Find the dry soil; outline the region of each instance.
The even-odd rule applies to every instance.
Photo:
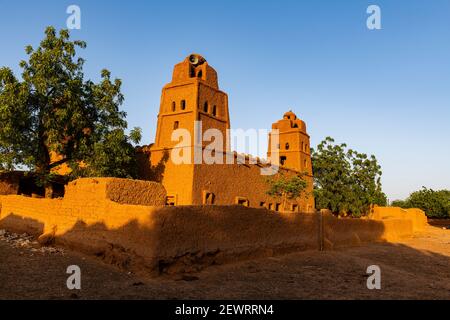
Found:
[[[450,299],[450,230],[429,226],[426,231],[400,243],[380,243],[323,252],[309,251],[227,265],[211,267],[199,273],[182,276],[165,276],[154,279],[141,278],[106,264],[96,258],[65,250],[40,250],[15,245],[0,239],[0,299]],[[79,265],[82,273],[81,282],[83,288],[79,291],[69,291],[66,286],[67,277],[66,270],[69,265]],[[368,290],[366,285],[367,277],[366,268],[371,265],[378,265],[381,269],[381,290]]]

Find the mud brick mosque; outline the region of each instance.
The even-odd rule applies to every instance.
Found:
[[[81,178],[62,185],[63,195],[44,199],[33,189],[27,190],[26,186],[33,185],[23,173],[0,174],[0,229],[32,235],[43,245],[57,244],[93,256],[137,274],[154,275],[196,272],[209,266],[305,250],[327,250],[382,241],[395,242],[423,231],[427,225],[427,218],[423,210],[388,207],[374,207],[366,219],[340,219],[329,212],[315,211],[314,206],[310,145],[304,122],[291,112],[285,113],[282,119],[273,124],[269,137],[269,163],[249,156],[241,156],[225,147],[221,149],[212,148],[216,155],[223,155],[232,161],[212,163],[189,161],[179,164],[173,159],[180,147],[177,141],[172,141],[172,132],[182,128],[191,135],[183,144],[183,150],[193,159],[198,152],[209,151],[210,144],[197,140],[198,120],[202,123],[200,135],[209,129],[214,129],[228,139],[230,125],[227,95],[219,89],[216,71],[200,55],[191,55],[175,66],[172,81],[163,88],[154,144],[136,148],[141,180],[111,178]],[[274,178],[304,174],[309,186],[301,197],[289,201],[286,206],[281,198],[267,195],[270,187],[261,169],[276,168]]]
[[[163,87],[157,124],[155,143],[138,149],[140,179],[161,182],[167,191],[167,205],[228,205],[239,204],[250,207],[263,207],[276,211],[284,210],[299,212],[314,212],[314,199],[312,195],[312,171],[310,151],[310,141],[305,122],[301,120],[291,111],[284,114],[282,119],[272,125],[272,131],[269,135],[269,145],[268,158],[277,164],[278,173],[287,176],[303,173],[309,185],[303,196],[290,202],[286,208],[282,208],[281,200],[268,195],[267,176],[261,175],[261,168],[269,164],[246,155],[243,161],[238,159],[241,155],[230,151],[227,143],[220,149],[215,151],[233,159],[231,163],[225,161],[212,164],[194,162],[195,151],[204,151],[208,144],[204,142],[196,143],[198,136],[202,137],[208,129],[218,129],[225,141],[229,141],[230,120],[227,94],[219,89],[217,73],[201,55],[193,54],[174,66],[172,81]],[[178,141],[172,141],[172,133],[179,128],[189,130],[191,139],[183,146],[185,152],[188,147],[192,159],[189,163],[177,164],[170,158],[174,148],[178,148]],[[274,152],[270,151],[273,139],[278,142]],[[201,121],[201,129],[196,129],[196,121]]]

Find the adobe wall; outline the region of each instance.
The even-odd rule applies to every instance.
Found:
[[[374,207],[368,217],[374,220],[402,219],[407,219],[411,220],[412,226],[414,232],[418,232],[423,231],[427,223],[427,218],[425,214],[422,210],[416,208],[406,209],[401,208],[397,207],[384,207],[374,206]]]
[[[166,273],[173,273],[199,270],[207,266],[261,257],[265,257],[288,252],[308,250],[317,250],[319,245],[317,230],[318,230],[317,220],[314,215],[275,214],[265,209],[246,208],[241,206],[188,206],[186,207],[165,207],[156,211],[166,219],[165,228],[160,229],[160,246],[157,251],[159,271]]]
[[[408,218],[389,218],[381,220],[361,219],[338,219],[330,215],[321,216],[316,214],[275,213],[265,209],[246,208],[241,206],[191,206],[173,207],[129,205],[120,204],[101,196],[104,191],[101,183],[86,180],[71,186],[66,199],[37,199],[19,196],[0,196],[0,227],[17,232],[25,232],[38,236],[42,243],[56,242],[70,248],[102,258],[104,261],[135,272],[156,275],[163,273],[172,273],[196,271],[210,265],[218,264],[259,257],[265,257],[295,251],[307,250],[330,249],[377,241],[393,241],[413,235],[412,221]]]
[[[139,205],[148,206],[161,206],[165,205],[166,197],[166,190],[161,184],[150,181],[113,178],[83,178],[70,182],[65,188],[65,194],[64,199],[67,203],[69,201],[75,204],[79,201],[82,202],[86,201],[93,202],[105,200],[109,200],[121,204]]]
[[[382,241],[394,242],[413,235],[412,221],[409,219],[390,219],[382,221],[378,221],[369,219],[340,219],[330,215],[323,216],[323,241],[324,249],[330,250],[342,247],[357,246],[366,243]]]
[[[270,187],[266,180],[277,176],[266,176],[261,174],[261,168],[268,165],[261,164],[249,164],[248,157],[245,164],[238,164],[232,154],[235,164],[176,164],[170,159],[172,150],[161,150],[147,149],[138,153],[139,165],[141,169],[140,176],[144,179],[159,181],[167,191],[167,195],[175,198],[176,205],[203,205],[203,193],[207,191],[214,193],[214,205],[236,205],[236,197],[248,198],[250,207],[260,208],[263,201],[267,209],[270,203],[274,207],[276,203],[283,205],[283,200],[279,197],[271,197],[267,193]],[[288,206],[293,203],[298,204],[298,212],[314,212],[314,198],[312,194],[312,177],[305,177],[308,183],[308,198],[304,197],[299,201],[288,201]],[[279,167],[280,172],[288,176],[293,176],[297,172]],[[222,162],[226,162],[226,157],[224,153]]]
[[[224,141],[228,135],[226,130],[230,128],[230,123],[228,107],[228,96],[223,92],[208,85],[201,80],[198,87],[198,114],[196,120],[202,122],[202,137],[206,130],[213,128],[219,130],[222,134]],[[216,116],[213,115],[213,109],[216,105]],[[204,111],[205,103],[208,105],[208,111]],[[203,144],[205,146],[209,144],[209,142],[204,141]]]
[[[194,165],[190,164],[175,164],[170,158],[172,150],[164,150],[166,149],[157,150],[152,149],[150,153],[150,148],[145,147],[138,153],[139,175],[140,178],[146,180],[152,180],[161,183],[167,191],[167,195],[171,197],[175,197],[174,202],[179,205],[187,205],[192,204],[192,191],[193,183]]]
[[[318,250],[317,220],[314,215],[300,215],[276,214],[264,209],[254,209],[237,206],[215,206],[155,207],[128,205],[122,205],[109,201],[92,201],[88,199],[82,203],[75,203],[67,200],[37,199],[19,196],[1,196],[0,227],[16,232],[25,232],[38,236],[41,242],[52,240],[69,248],[102,258],[107,262],[140,273],[152,274],[186,272],[200,270],[205,266],[301,250]]]
[[[20,233],[25,232],[39,237],[39,241],[44,244],[55,242],[75,250],[101,257],[107,261],[128,268],[137,263],[141,266],[152,265],[152,260],[147,258],[152,256],[152,248],[146,246],[155,243],[154,233],[145,231],[152,228],[151,214],[153,210],[152,207],[123,205],[110,201],[91,201],[87,199],[83,202],[75,202],[63,200],[37,199],[18,196],[0,196],[1,205],[0,222],[0,228]]]
[[[261,207],[261,202],[264,202],[267,209],[268,204],[279,204],[283,207],[283,200],[279,197],[273,197],[267,194],[270,187],[266,180],[275,176],[261,175],[261,165],[248,164],[223,164],[201,165],[195,165],[194,169],[193,204],[201,205],[204,191],[212,192],[215,196],[213,204],[220,205],[234,204],[236,197],[248,198],[249,206],[254,208]],[[304,197],[298,202],[299,206],[299,212],[314,212],[314,198],[312,194],[312,177],[306,177],[308,184],[308,188],[307,192],[311,195],[308,198]],[[280,172],[287,176],[294,176],[294,171],[279,168]],[[288,201],[288,203],[297,203],[297,201]]]

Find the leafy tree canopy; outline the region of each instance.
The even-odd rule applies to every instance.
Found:
[[[391,206],[397,207],[408,208],[418,208],[424,211],[428,217],[433,218],[450,218],[450,190],[441,190],[437,191],[423,187],[421,190],[411,193],[409,197],[405,200],[397,200],[392,202]]]
[[[266,194],[273,196],[283,197],[284,204],[284,208],[286,209],[287,199],[295,199],[301,196],[307,187],[307,183],[304,178],[304,174],[299,174],[289,177],[285,175],[280,173],[277,177],[273,178],[268,178],[267,181],[269,185],[269,189]]]
[[[101,176],[134,177],[136,172],[133,143],[138,143],[140,139],[140,130],[135,128],[129,136],[124,133],[127,127],[126,113],[119,110],[124,100],[121,90],[121,80],[112,78],[109,70],[102,70],[99,83],[84,79],[83,67],[85,60],[77,55],[76,48],[85,49],[86,43],[82,41],[71,41],[68,30],[61,30],[58,35],[53,27],[48,27],[45,32],[45,37],[37,48],[26,46],[28,61],[21,61],[22,76],[19,80],[8,67],[0,68],[0,166],[0,170],[13,170],[19,167],[26,167],[37,174],[41,183],[47,185],[52,178],[52,169],[66,163],[72,170],[72,176]],[[56,162],[53,155],[58,155]]]
[[[386,205],[386,197],[381,188],[381,177],[382,173],[375,156],[367,156],[367,155],[348,148],[346,144],[334,144],[334,139],[328,137],[317,146],[317,150],[312,149],[312,158],[314,181],[314,191],[316,206],[317,209],[328,209],[335,213],[346,214],[350,214],[357,217],[368,213],[371,205],[375,204],[380,205]]]

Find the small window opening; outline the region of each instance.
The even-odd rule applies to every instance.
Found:
[[[179,127],[179,121],[175,121],[174,124],[174,130],[177,130]]]
[[[280,156],[280,165],[283,165],[281,166],[285,165],[287,158],[286,156]]]
[[[289,150],[289,146],[290,148],[289,143],[286,143],[285,145],[285,149],[288,150]]]
[[[172,102],[172,111],[175,112],[176,110],[176,102],[174,102],[176,101]]]
[[[183,100],[181,102],[181,110],[185,110],[186,106],[186,102],[187,101]]]
[[[208,113],[209,108],[208,103],[209,102],[205,102],[204,105],[203,111],[207,113]]]
[[[243,205],[241,206],[249,207],[249,202],[247,198],[241,197],[236,197],[235,203],[238,205]]]
[[[215,104],[213,107],[213,111],[212,112],[213,116],[217,116],[217,107]]]
[[[166,205],[171,206],[175,206],[176,204],[176,197],[172,195],[170,195],[166,197]]]
[[[214,203],[215,197],[214,193],[207,191],[203,191],[203,204],[206,205],[213,205]]]

